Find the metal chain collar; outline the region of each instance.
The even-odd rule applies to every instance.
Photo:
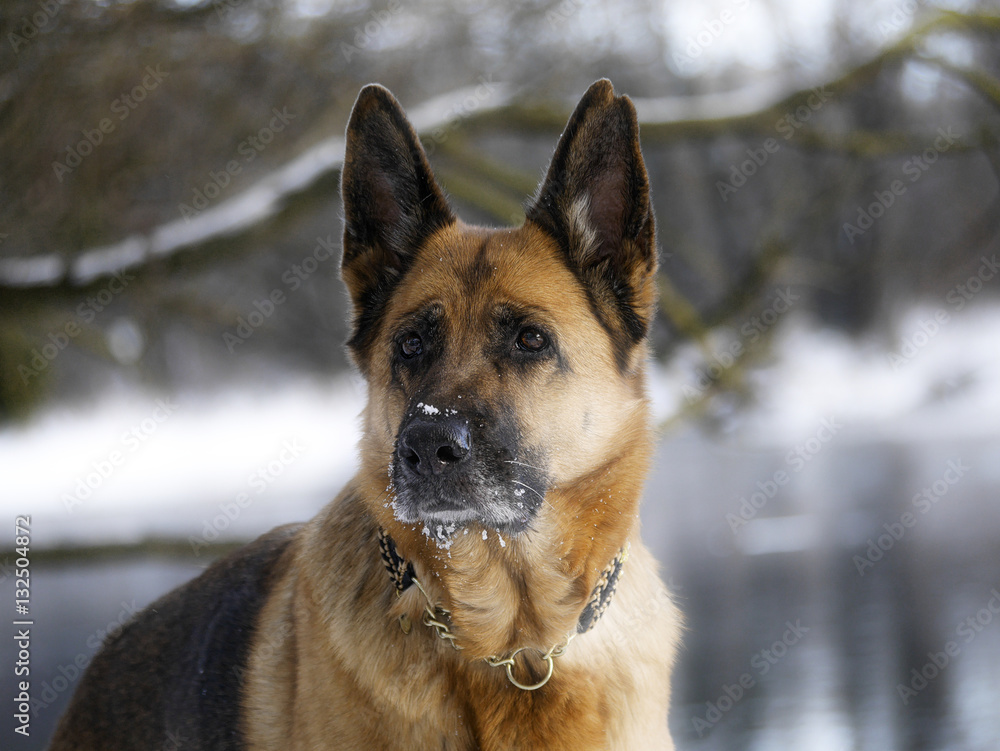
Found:
[[[614,594],[621,571],[629,553],[629,544],[626,543],[602,574],[578,621],[576,631],[568,636],[562,643],[555,645],[543,653],[538,650],[547,666],[546,675],[536,684],[523,684],[514,677],[513,670],[516,656],[521,652],[533,648],[521,647],[505,657],[492,656],[484,659],[491,667],[504,667],[510,683],[520,689],[528,691],[539,689],[549,681],[554,671],[554,659],[564,655],[572,638],[590,630],[607,609]],[[379,527],[378,536],[381,557],[399,596],[411,585],[416,585],[425,600],[423,624],[433,629],[439,638],[446,641],[456,650],[463,650],[449,626],[451,613],[434,603],[418,579],[411,564],[399,555],[392,540],[383,528]],[[404,614],[399,618],[400,628],[408,635],[412,626],[408,615]]]

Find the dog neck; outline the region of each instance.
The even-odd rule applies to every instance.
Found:
[[[577,621],[575,631],[545,650],[535,649],[541,659],[540,672],[525,682],[515,676],[517,655],[529,647],[520,647],[506,654],[486,657],[485,662],[492,667],[505,669],[510,683],[522,690],[533,691],[547,684],[554,672],[555,659],[562,656],[573,638],[590,630],[608,607],[614,594],[624,564],[628,557],[629,546],[627,542],[603,571]],[[425,601],[422,623],[458,652],[464,649],[452,627],[452,614],[438,605],[431,597],[418,578],[414,567],[399,554],[392,539],[380,526],[377,533],[382,561],[399,598],[412,588],[417,588]],[[413,626],[411,616],[405,612],[399,616],[399,623],[404,634],[409,634]]]
[[[450,618],[451,613],[434,603],[417,578],[413,565],[399,554],[394,542],[387,532],[381,526],[378,530],[379,550],[389,578],[396,590],[397,595],[401,596],[412,586],[417,586],[427,600],[427,615],[430,620],[439,619],[436,626],[442,638],[449,639],[458,648],[447,622]],[[599,579],[584,607],[576,624],[575,634],[582,634],[591,630],[606,610],[614,595],[624,564],[628,557],[629,546],[627,542],[603,571]],[[404,615],[401,624],[405,632],[409,633],[410,623],[408,617]]]

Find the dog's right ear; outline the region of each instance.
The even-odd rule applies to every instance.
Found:
[[[341,184],[345,221],[341,272],[354,304],[354,329],[350,345],[357,349],[364,334],[366,319],[377,317],[388,294],[408,268],[416,251],[426,237],[456,220],[435,180],[420,142],[399,104],[388,90],[375,83],[362,89],[356,101],[347,127],[345,156]]]

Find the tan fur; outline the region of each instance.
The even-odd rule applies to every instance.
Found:
[[[399,524],[387,504],[387,464],[403,408],[385,376],[371,379],[362,446],[362,469],[346,491],[304,530],[294,547],[295,561],[265,608],[251,663],[246,705],[251,749],[365,748],[370,749],[435,748],[443,735],[448,749],[672,749],[666,727],[670,672],[678,630],[678,616],[638,535],[638,501],[651,450],[642,370],[619,378],[608,340],[590,313],[582,290],[557,257],[551,240],[533,228],[488,232],[458,224],[441,231],[429,241],[386,313],[386,323],[432,300],[457,309],[455,316],[470,323],[468,337],[475,337],[476,323],[494,304],[530,294],[530,303],[544,311],[572,354],[572,388],[547,389],[533,382],[515,390],[515,404],[530,441],[551,447],[553,484],[529,533],[504,540],[494,531],[475,528],[458,533],[448,550],[413,527]],[[478,659],[528,646],[544,651],[570,635],[599,574],[627,539],[632,551],[611,607],[592,631],[573,640],[548,685],[534,694],[512,687],[504,672]],[[397,600],[377,554],[376,525],[388,530],[435,600],[450,610],[462,651],[458,653],[420,623],[424,602],[414,586]],[[441,384],[433,403],[445,407],[460,403],[459,397],[502,388],[490,364],[479,360],[471,340],[447,367],[454,379]],[[486,236],[494,273],[480,295],[470,300],[452,293],[462,285],[455,271],[466,267]],[[292,626],[296,638],[268,645],[268,634],[285,632]],[[414,628],[405,636],[395,620],[406,611]],[[371,373],[388,374],[388,363],[374,359]]]

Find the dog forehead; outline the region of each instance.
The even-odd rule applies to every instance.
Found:
[[[543,233],[529,226],[510,229],[485,229],[456,223],[439,231],[427,240],[408,272],[409,278],[393,301],[393,308],[400,314],[419,309],[431,301],[439,302],[454,314],[473,316],[492,313],[499,305],[510,304],[536,310],[555,321],[565,316],[577,317],[588,308],[585,294],[575,275],[569,270],[555,242]]]

